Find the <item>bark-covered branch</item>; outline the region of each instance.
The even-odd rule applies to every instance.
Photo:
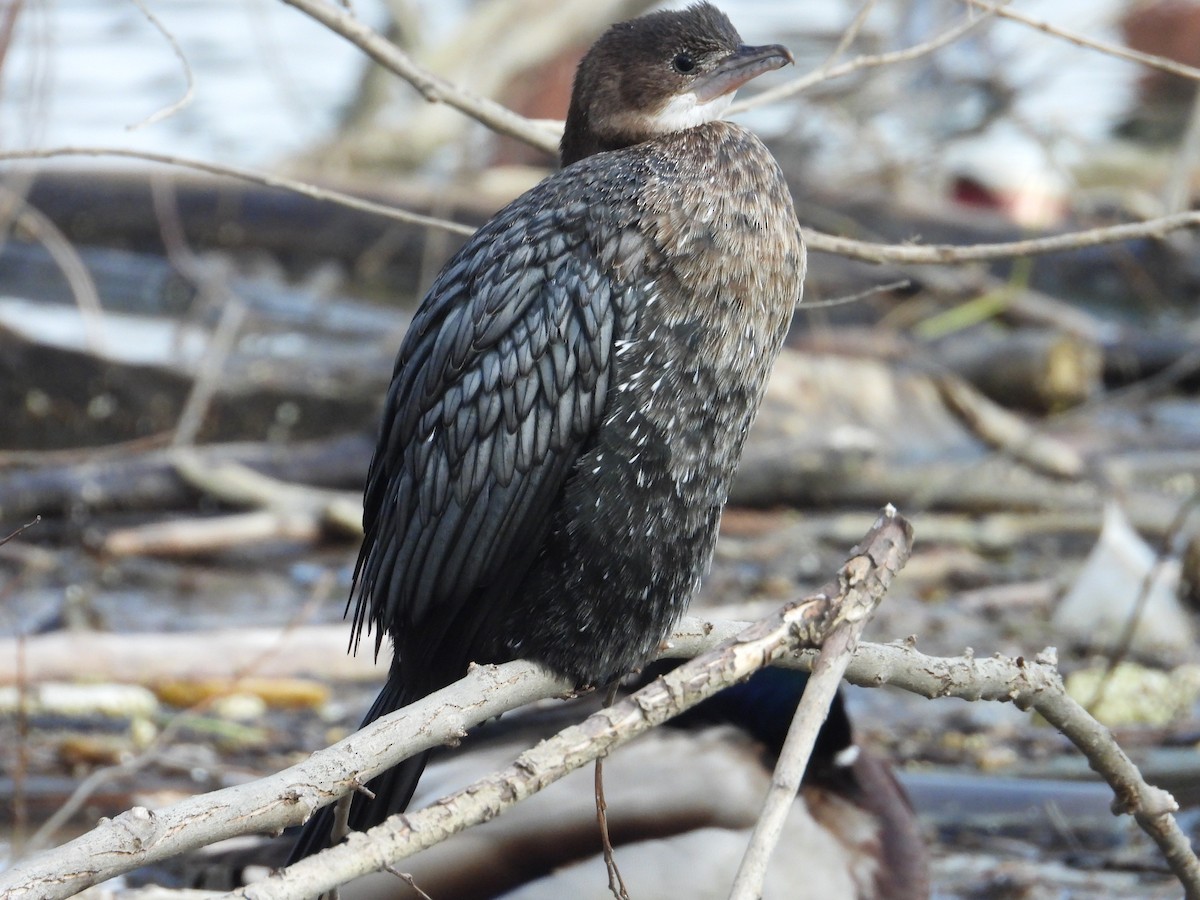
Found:
[[[937,658],[920,653],[910,643],[899,642],[888,644],[861,644],[844,675],[849,682],[867,687],[894,686],[929,698],[954,697],[965,700],[1010,702],[1023,710],[1035,710],[1064,735],[1086,756],[1090,765],[1114,790],[1114,812],[1130,815],[1159,846],[1171,869],[1184,886],[1188,900],[1200,900],[1200,863],[1174,817],[1179,806],[1168,792],[1147,783],[1134,763],[1119,746],[1112,734],[1067,693],[1056,665],[1057,655],[1051,647],[1034,658],[997,656],[978,660],[972,655],[956,658]],[[740,623],[725,622],[678,630],[673,637],[671,655],[689,656],[713,640],[736,632]],[[817,653],[806,650],[796,659],[776,664],[812,665]]]
[[[628,697],[525,752],[507,769],[481,780],[417,812],[391,818],[367,832],[350,834],[346,841],[233,894],[251,900],[302,900],[394,863],[442,841],[461,830],[486,821],[580,767],[610,753],[614,749],[800,647],[818,645],[834,630],[844,635],[843,623],[861,623],[868,618],[910,555],[912,528],[889,507],[839,572],[837,583],[810,597],[789,604]]]
[[[498,133],[511,136],[550,153],[556,153],[561,135],[561,128],[551,129],[516,113],[499,103],[472,93],[420,66],[397,46],[367,26],[344,8],[321,0],[283,0],[348,40],[381,65],[408,81],[429,102],[446,104],[475,119]]]
[[[885,244],[836,236],[810,228],[803,229],[808,250],[829,253],[867,262],[918,265],[944,265],[971,262],[980,262],[1069,251],[1089,247],[1147,238],[1162,238],[1173,232],[1200,226],[1200,212],[1185,212],[1136,222],[1075,231],[1018,241],[965,245]],[[455,222],[414,213],[294,179],[237,167],[157,153],[108,147],[55,147],[0,152],[0,162],[78,156],[107,156],[139,159],[187,168],[292,191],[307,196],[390,218],[465,235],[473,233],[473,229]]]
[[[300,821],[314,809],[417,750],[451,741],[472,725],[533,700],[560,695],[569,688],[529,663],[477,667],[462,681],[380,721],[298,765],[258,781],[193,798],[162,810],[132,809],[62,847],[21,862],[0,875],[0,891],[11,897],[64,897],[120,873],[238,834],[275,831]],[[1200,900],[1200,865],[1174,818],[1176,803],[1167,792],[1148,784],[1108,731],[1066,693],[1051,650],[1034,658],[936,658],[920,653],[909,643],[861,644],[845,670],[847,681],[870,687],[888,684],[931,698],[951,696],[972,701],[1012,702],[1022,709],[1034,709],[1075,744],[1115,792],[1117,812],[1130,814],[1157,843],[1190,900]],[[492,812],[509,791],[529,791],[561,773],[568,760],[581,764],[662,720],[681,701],[689,704],[751,660],[763,665],[778,649],[780,623],[789,620],[801,638],[824,629],[820,614],[834,607],[817,595],[752,626],[742,622],[686,620],[664,648],[664,656],[693,657],[729,641],[726,657],[715,651],[677,676],[685,683],[656,682],[657,687],[567,732],[558,743],[559,756],[524,755],[518,765],[485,782],[479,803],[468,797],[453,801],[456,818],[441,812],[413,814],[381,827],[387,830],[358,836],[336,855],[339,876],[355,870],[353,847],[371,853],[416,850],[415,826],[443,831]],[[866,553],[852,565],[867,566],[868,576],[882,578],[907,545],[896,540],[897,551]],[[811,668],[817,651],[782,652],[773,664]],[[319,865],[288,869],[285,887]],[[287,893],[248,896],[295,896]],[[329,851],[318,858],[329,863]],[[840,600],[844,589],[831,592]]]
[[[195,797],[161,810],[132,809],[59,848],[19,862],[0,875],[0,896],[59,898],[138,867],[236,835],[279,831],[306,819],[311,813],[418,751],[458,740],[468,728],[532,701],[569,693],[571,687],[533,663],[516,662],[474,668],[464,679],[374,723],[299,764],[255,782]],[[320,878],[352,877],[363,864],[342,858],[362,841],[385,840],[389,860],[399,859],[427,845],[430,831],[447,834],[494,815],[512,792],[523,797],[796,648],[818,644],[848,596],[867,596],[877,603],[912,547],[906,521],[891,513],[880,518],[829,589],[786,606],[773,615],[740,631],[676,674],[577,726],[558,742],[525,756],[484,792],[399,820],[424,822],[419,834],[398,835],[395,820],[383,826],[385,838],[364,837],[332,849],[286,871],[283,885],[305,884],[304,892],[278,896],[309,896],[340,882]]]
[[[871,572],[864,556],[858,556],[841,571],[842,586],[859,582],[859,588],[848,591],[836,611],[836,617],[822,641],[819,653],[779,755],[763,810],[756,823],[749,844],[737,871],[730,895],[731,900],[755,900],[762,897],[770,859],[783,832],[789,813],[793,806],[821,728],[826,720],[846,668],[853,656],[863,631],[881,600],[883,591],[873,587]],[[907,545],[902,549],[894,545],[880,548],[901,561],[909,554]],[[875,559],[881,573],[890,574],[892,569]],[[902,535],[911,542],[911,528]],[[857,564],[859,572],[850,570]]]

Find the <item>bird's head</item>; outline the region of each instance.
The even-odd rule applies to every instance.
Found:
[[[613,26],[597,40],[582,61],[577,72],[561,149],[563,166],[600,151],[618,149],[719,119],[729,106],[738,87],[757,76],[794,61],[789,51],[781,45],[745,46],[729,19],[712,4],[702,1],[683,10],[659,12]]]

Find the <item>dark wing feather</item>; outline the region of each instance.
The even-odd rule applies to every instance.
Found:
[[[366,536],[356,573],[355,635],[374,628],[395,638],[401,676],[415,696],[436,687],[469,659],[441,659],[439,638],[453,628],[459,642],[485,614],[471,603],[504,603],[503,585],[515,586],[535,558],[562,486],[605,410],[612,342],[632,324],[621,320],[619,290],[604,276],[595,246],[606,249],[585,205],[559,206],[531,217],[502,213],[474,236],[434,283],[403,344],[388,395],[381,440],[369,473],[364,516]]]

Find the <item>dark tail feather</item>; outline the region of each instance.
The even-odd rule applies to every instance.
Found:
[[[365,830],[384,821],[387,817],[405,809],[414,792],[428,760],[429,751],[425,751],[407,759],[368,782],[366,786],[375,796],[374,800],[359,792],[353,795],[349,817],[349,824],[352,830]],[[289,864],[329,847],[336,803],[318,810],[304,825],[288,860]],[[362,722],[362,727],[391,712],[408,704],[412,699],[409,693],[402,688],[398,678],[390,677]]]

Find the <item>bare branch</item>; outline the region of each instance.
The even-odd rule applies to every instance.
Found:
[[[316,200],[339,203],[350,208],[396,220],[429,227],[439,228],[456,234],[469,235],[475,232],[473,228],[452,221],[402,210],[388,205],[367,200],[342,192],[320,188],[310,183],[274,174],[167,154],[117,148],[64,146],[59,147],[0,152],[0,162],[78,156],[99,156],[136,159],[200,171],[270,187],[293,191]]]
[[[1020,256],[1038,255],[1145,238],[1161,238],[1172,231],[1200,226],[1200,212],[1187,212],[1147,220],[1143,222],[1096,228],[1025,240],[1000,243],[965,245],[886,245],[833,236],[806,228],[805,237],[809,251],[827,252],[865,261],[879,263],[888,262],[918,265],[935,265],[985,261]]]
[[[186,81],[185,92],[179,99],[149,116],[140,122],[127,126],[127,130],[134,131],[160,121],[173,115],[190,104],[194,97],[195,88],[193,71],[176,38],[151,11],[142,0],[131,0],[150,23],[167,41],[179,62]]]
[[[138,867],[238,834],[273,832],[304,821],[311,813],[416,752],[459,739],[469,727],[535,700],[567,694],[571,687],[535,664],[520,661],[473,668],[464,679],[374,723],[302,763],[255,782],[198,796],[158,811],[136,807],[55,850],[17,863],[0,874],[0,895],[13,898],[59,898]],[[254,896],[272,896],[270,884],[283,885],[278,896],[310,896],[357,875],[395,861],[495,813],[768,663],[803,643],[819,641],[843,597],[832,585],[830,591],[790,604],[670,675],[670,683],[661,681],[528,752],[500,776],[414,815],[398,818],[288,869],[282,879],[256,885]],[[882,518],[864,542],[865,551],[845,565],[842,588],[882,595],[910,549],[902,518]],[[364,864],[354,849],[364,841],[372,848],[385,847]],[[299,882],[305,886],[299,894],[286,893]]]
[[[842,618],[856,619],[866,606],[873,610],[908,557],[911,547],[911,527],[889,507],[839,573],[837,585],[799,601],[793,602],[616,704],[604,709],[522,754],[512,765],[417,812],[393,817],[366,832],[349,835],[345,842],[301,861],[267,879],[232,894],[250,900],[300,900],[328,890],[423,850],[470,826],[487,821],[523,799],[727,687],[800,646],[819,643]]]
[[[16,529],[8,534],[0,538],[0,547],[20,536],[27,530],[36,525],[40,524],[42,520],[41,516],[37,515],[30,521],[20,526]]]
[[[843,32],[837,44],[820,68],[826,70],[832,66],[853,43],[857,38],[876,4],[876,0],[865,0],[847,27]]]
[[[1076,45],[1194,81],[1200,81],[1200,69],[1160,56],[1137,51],[1123,46],[1095,39],[1034,18],[1003,5],[990,3],[985,0],[961,0],[964,4],[990,14],[1026,25],[1054,37],[1067,41]]]
[[[304,821],[317,807],[350,790],[358,777],[365,781],[412,753],[458,739],[468,727],[534,700],[563,695],[571,688],[534,664],[520,661],[497,666],[476,667],[467,677],[444,691],[439,691],[287,769],[251,783],[200,795],[157,811],[136,807],[112,819],[104,819],[90,832],[55,849],[17,863],[0,874],[0,896],[15,898],[64,898],[124,872],[240,834],[271,833]]]
[[[804,309],[810,311],[816,309],[827,309],[860,302],[873,296],[909,288],[913,283],[907,279],[902,279],[868,288],[853,294],[816,301],[806,301]]]
[[[1090,765],[1114,790],[1114,812],[1131,815],[1160,848],[1172,871],[1183,884],[1188,900],[1200,900],[1200,863],[1174,817],[1178,807],[1170,793],[1148,784],[1107,728],[1090,716],[1085,708],[1068,695],[1056,667],[1056,651],[1048,648],[1035,659],[1001,657],[977,659],[972,655],[956,658],[938,658],[919,653],[909,641],[886,644],[861,644],[844,675],[849,682],[868,687],[891,685],[928,698],[956,697],[964,700],[1010,702],[1022,710],[1034,709],[1063,734],[1086,756]],[[712,640],[738,633],[739,622],[705,623],[685,622],[672,638],[671,656],[686,657],[710,644]],[[776,664],[811,666],[816,651],[802,651],[797,658]]]
[[[856,556],[852,563],[859,563],[854,569],[850,563],[839,572],[841,593],[845,598],[836,610],[836,617],[825,638],[780,753],[762,813],[756,822],[750,842],[736,874],[730,894],[731,900],[755,900],[762,897],[771,854],[777,845],[798,792],[819,733],[838,690],[844,671],[853,656],[863,630],[871,619],[883,593],[862,589],[870,583],[871,568],[863,556]],[[875,560],[883,573],[892,570],[880,560]],[[883,514],[894,518],[895,510],[889,505]],[[911,529],[905,525],[904,538],[911,542]],[[882,549],[895,554],[895,547]]]
[[[378,63],[407,81],[430,103],[444,103],[479,121],[496,132],[511,136],[553,154],[557,152],[561,130],[557,133],[514,112],[494,101],[474,94],[421,67],[399,48],[346,11],[319,0],[283,0],[357,46]]]
[[[760,92],[751,98],[733,103],[728,111],[732,114],[753,109],[808,90],[824,82],[847,76],[861,70],[886,66],[918,59],[954,42],[987,20],[986,16],[969,16],[963,21],[927,41],[901,50],[860,56],[840,65],[831,65],[832,59],[813,71],[779,86]]]
[[[916,265],[938,265],[985,261],[1074,250],[1086,247],[1145,238],[1161,238],[1172,232],[1200,225],[1200,212],[1185,212],[1139,222],[1084,230],[1013,242],[966,245],[883,244],[840,237],[811,229],[805,229],[805,240],[810,251],[826,252],[864,261],[879,263],[889,262]],[[139,159],[187,168],[296,192],[317,200],[340,203],[350,208],[428,227],[440,228],[457,234],[470,235],[475,229],[448,220],[417,214],[282,176],[166,154],[112,148],[67,146],[54,148],[0,152],[0,162],[25,159],[41,159],[65,156],[108,156]]]

